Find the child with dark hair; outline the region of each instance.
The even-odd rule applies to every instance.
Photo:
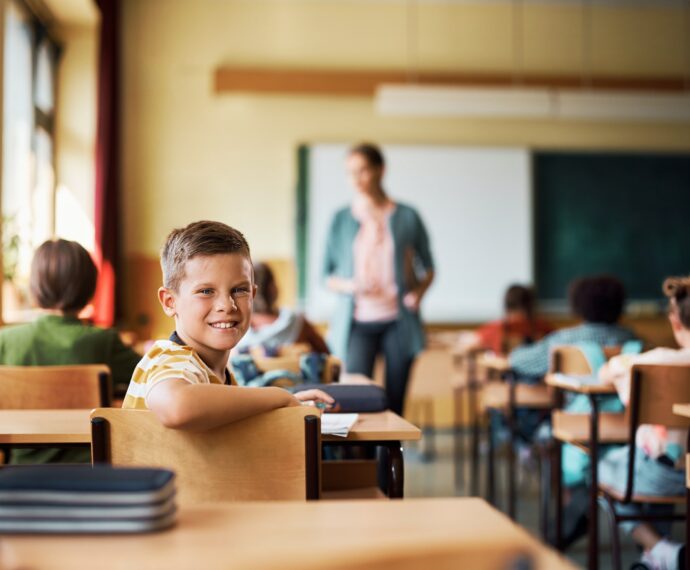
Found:
[[[116,330],[100,328],[83,324],[77,316],[92,298],[96,288],[97,270],[89,253],[77,242],[60,239],[45,241],[35,252],[32,262],[30,278],[31,295],[41,311],[41,316],[32,323],[8,326],[0,329],[0,364],[14,366],[37,366],[87,364],[106,364],[110,369],[116,393],[123,392],[140,356],[122,343]],[[12,455],[12,462],[44,463],[50,461],[64,461],[89,460],[80,450],[43,449],[39,450],[15,450]]]
[[[277,306],[278,290],[274,275],[269,265],[259,262],[254,265],[254,277],[257,290],[254,300],[254,306],[249,329],[236,347],[241,351],[257,346],[262,347],[268,353],[277,351],[281,346],[299,343],[308,344],[312,352],[329,354],[329,349],[324,340],[311,323],[302,315],[288,308]]]
[[[640,426],[636,438],[637,451],[635,457],[635,492],[640,495],[659,496],[677,496],[685,493],[685,446],[687,435],[684,430],[667,430],[660,426]],[[662,287],[669,300],[668,318],[680,349],[659,348],[637,355],[622,355],[613,358],[600,369],[599,376],[602,381],[614,382],[621,400],[626,406],[630,399],[631,371],[634,364],[656,364],[690,366],[690,277],[668,278]],[[642,560],[651,568],[674,570],[680,567],[682,545],[662,537],[668,530],[668,525],[663,526],[637,521],[625,521],[623,526],[644,550]],[[610,452],[599,463],[599,481],[621,491],[627,479],[629,450],[627,446]],[[635,515],[642,513],[641,504],[617,504],[616,509],[620,514]],[[650,505],[647,514],[666,513],[674,507],[670,505]]]
[[[550,348],[561,345],[572,345],[582,343],[594,343],[601,346],[619,346],[635,338],[634,332],[617,324],[622,312],[625,299],[625,291],[622,283],[615,277],[604,275],[579,278],[573,282],[568,290],[572,311],[583,320],[580,324],[550,333],[540,341],[531,345],[517,348],[510,355],[510,365],[514,372],[521,378],[540,378],[548,372]]]

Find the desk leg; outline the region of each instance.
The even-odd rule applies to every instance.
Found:
[[[462,407],[462,398],[463,390],[458,387],[453,388],[454,408],[454,462],[455,488],[457,493],[465,480],[464,469],[465,465],[463,459],[464,458],[462,446],[463,442],[462,433],[464,421],[464,415]]]
[[[555,535],[554,544],[557,550],[563,550],[563,498],[562,485],[563,481],[562,460],[562,441],[552,438],[552,455],[551,459],[553,484],[555,499]]]
[[[598,404],[596,395],[590,393],[589,398],[591,406],[590,425],[590,444],[591,478],[590,501],[589,509],[588,564],[588,570],[598,570],[598,450]]]
[[[491,410],[489,410],[488,417],[488,447],[487,470],[487,500],[492,506],[496,507],[495,496],[495,450],[493,428],[492,413],[498,413]]]
[[[516,478],[515,449],[517,438],[516,420],[515,416],[516,412],[516,383],[513,374],[509,373],[507,378],[509,391],[509,404],[507,412],[508,428],[509,428],[508,465],[507,481],[508,491],[508,515],[512,520],[516,520]]]
[[[469,386],[468,396],[470,401],[471,427],[471,496],[479,496],[479,461],[480,419],[481,415],[478,408],[477,395],[478,387],[472,383]]]
[[[687,570],[690,570],[690,489],[688,489],[686,483],[686,527],[685,566]],[[688,432],[688,439],[686,445],[686,471],[688,464],[688,453],[690,453],[690,429]]]
[[[386,450],[388,478],[387,483],[387,496],[392,499],[397,498],[403,498],[404,494],[404,465],[401,442],[397,441],[385,443]]]

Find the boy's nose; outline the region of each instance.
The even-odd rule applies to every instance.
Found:
[[[226,297],[220,297],[216,309],[222,311],[232,312],[232,311],[236,310],[237,306],[234,299],[231,294]]]

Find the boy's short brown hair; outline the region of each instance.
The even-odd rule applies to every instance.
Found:
[[[223,223],[205,220],[192,223],[183,228],[174,229],[167,237],[160,255],[164,287],[176,291],[184,275],[185,263],[196,256],[203,255],[230,254],[236,253],[244,256],[251,262],[249,245],[241,232]]]
[[[88,251],[77,242],[60,239],[46,241],[36,250],[32,262],[30,278],[30,292],[40,307],[46,309],[57,309],[66,312],[78,312],[85,307],[94,295],[97,279],[97,269]]]

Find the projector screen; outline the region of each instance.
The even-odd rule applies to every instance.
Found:
[[[498,317],[502,312],[502,297],[507,286],[514,282],[531,283],[533,274],[532,259],[532,217],[530,155],[526,148],[486,148],[447,146],[386,145],[382,147],[387,163],[383,184],[391,199],[416,207],[428,230],[437,276],[422,304],[422,316],[425,322],[445,323],[482,321]],[[299,271],[306,271],[301,302],[308,318],[318,322],[328,321],[332,311],[334,295],[326,289],[322,273],[326,236],[334,212],[351,202],[354,190],[349,185],[344,164],[349,144],[312,144],[303,154],[302,208],[305,233]]]

